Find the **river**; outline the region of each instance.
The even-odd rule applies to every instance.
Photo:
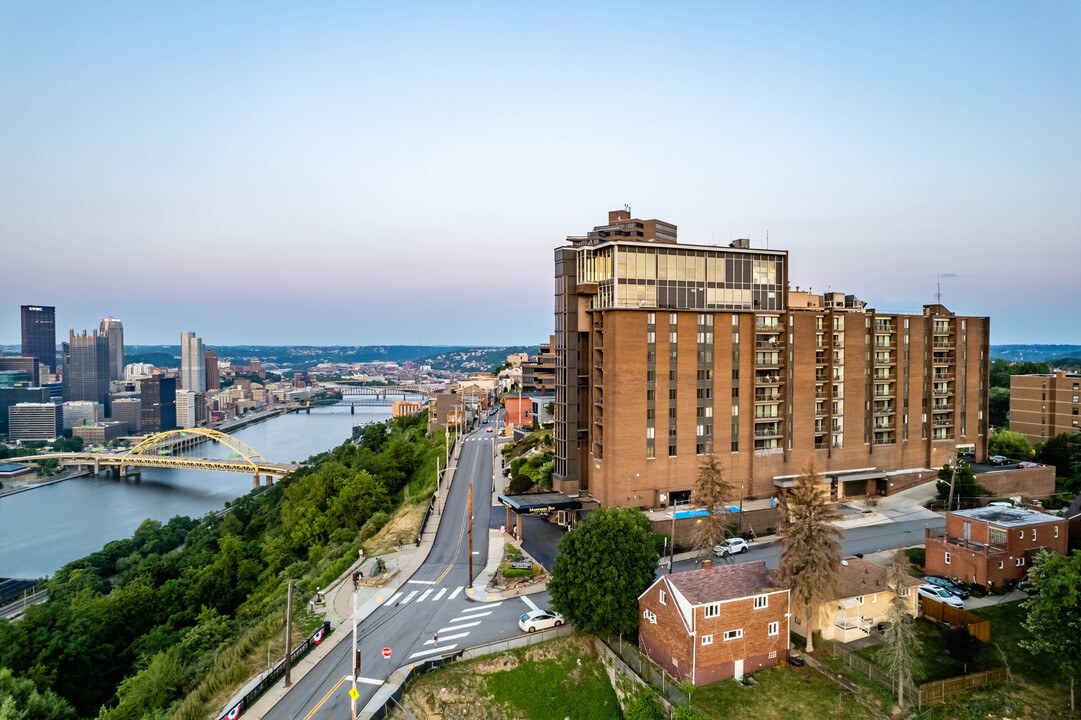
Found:
[[[181,469],[144,468],[140,481],[111,479],[105,476],[77,478],[0,498],[0,577],[31,578],[50,576],[65,564],[100,549],[109,541],[129,537],[147,517],[165,522],[178,514],[197,518],[223,508],[224,504],[252,490],[251,474]],[[348,403],[312,408],[311,413],[281,415],[230,433],[272,462],[301,462],[313,455],[337,446],[349,438],[355,425],[390,418],[391,405],[370,405],[358,400],[352,415]],[[202,457],[229,457],[231,449],[215,442],[198,445],[188,453]]]

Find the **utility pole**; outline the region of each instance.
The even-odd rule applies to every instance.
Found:
[[[467,586],[472,587],[473,569],[473,560],[472,556],[473,544],[473,530],[472,493],[473,485],[470,477],[469,491],[468,514],[467,519],[469,530],[469,578]]]
[[[291,617],[292,596],[293,588],[293,580],[288,581],[287,597],[286,620],[285,653],[285,677],[284,684],[288,688],[291,684],[291,632],[292,628]]]
[[[441,489],[440,475],[439,468],[439,460],[436,456],[436,479],[437,483],[436,498],[436,509],[437,515],[440,511]]]
[[[352,685],[351,702],[352,720],[356,720],[357,715],[356,698],[355,700],[357,680],[360,670],[360,653],[357,644],[357,619],[358,609],[357,609],[359,589],[359,571],[353,573],[353,582],[354,586],[353,601],[353,614],[352,637],[354,652],[354,656],[352,678]]]
[[[946,511],[949,512],[953,504],[955,481],[959,462],[955,461],[953,467],[950,483],[950,488],[948,500],[946,507]]]
[[[668,570],[668,574],[672,574],[674,562],[675,528],[675,508],[672,502],[670,491],[669,492],[668,501],[672,514],[671,537],[671,549],[670,562]]]

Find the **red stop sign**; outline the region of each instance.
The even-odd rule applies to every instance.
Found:
[[[392,653],[391,649],[389,648],[383,648],[382,650],[382,654],[384,658],[390,658]]]

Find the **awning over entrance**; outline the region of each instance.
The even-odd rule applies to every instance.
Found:
[[[853,597],[851,598],[845,598],[840,600],[839,603],[843,608],[850,608],[857,607],[861,605],[861,603],[858,598]]]
[[[547,511],[577,509],[582,508],[582,503],[559,492],[546,492],[542,493],[532,493],[516,495],[499,495],[500,502],[517,513],[526,513],[534,511]]]
[[[872,479],[879,479],[885,477],[886,473],[880,471],[878,472],[872,472],[856,473],[848,475],[837,475],[836,478],[839,483],[854,481],[864,481]]]

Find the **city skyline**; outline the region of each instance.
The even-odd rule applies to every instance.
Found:
[[[59,330],[95,327],[104,315],[122,318],[128,344],[174,344],[177,332],[196,326],[207,344],[333,345],[376,344],[516,345],[541,343],[552,331],[552,253],[565,237],[595,224],[597,213],[631,204],[635,216],[673,221],[684,243],[727,245],[733,238],[792,252],[791,286],[851,293],[882,312],[915,312],[941,289],[943,304],[958,314],[991,317],[991,344],[1068,343],[1080,333],[1081,319],[1045,311],[1077,302],[1073,270],[1081,260],[1081,140],[1072,126],[1081,112],[1081,8],[1072,2],[1020,6],[1012,3],[799,6],[790,4],[626,6],[619,14],[600,4],[402,8],[327,4],[319,9],[143,6],[8,5],[0,25],[0,67],[16,68],[0,91],[7,112],[0,147],[0,243],[9,273],[0,298],[0,343],[18,343],[20,304],[55,305]]]

